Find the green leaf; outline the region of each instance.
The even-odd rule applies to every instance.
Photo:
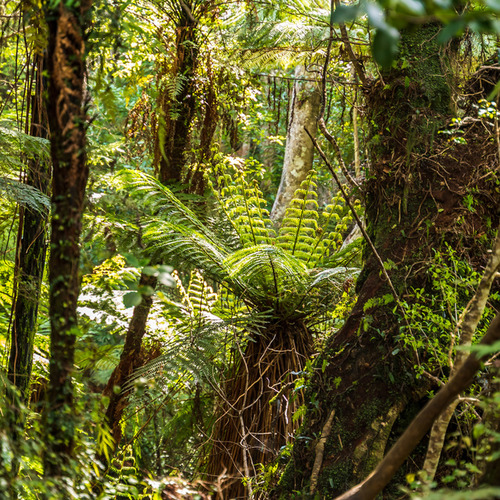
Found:
[[[138,267],[140,266],[140,262],[139,261],[134,255],[130,254],[123,254],[123,256],[126,260],[128,266],[133,267]]]
[[[374,3],[368,3],[366,6],[366,10],[370,24],[375,28],[380,29],[387,29],[388,25],[385,21],[385,16],[384,12],[380,6]]]
[[[155,267],[149,266],[147,266],[142,269],[142,273],[148,276],[157,276],[158,274],[158,269]]]
[[[405,13],[416,16],[421,16],[425,15],[425,7],[422,1],[418,0],[404,0],[398,3],[399,10]]]
[[[126,308],[134,307],[142,303],[142,297],[140,293],[133,291],[135,292],[130,292],[124,295],[123,298],[123,302]]]
[[[378,29],[374,37],[372,51],[374,57],[377,63],[381,65],[385,69],[390,68],[390,67],[398,52],[398,48],[399,32],[393,27],[386,26],[385,28]]]
[[[496,12],[500,12],[500,0],[485,0],[485,2],[486,6]]]
[[[445,26],[441,31],[438,36],[437,41],[444,44],[450,39],[461,34],[465,27],[466,23],[462,18],[457,18]]]
[[[357,4],[355,5],[340,5],[336,8],[331,17],[331,24],[342,24],[348,21],[352,21],[357,17],[359,9],[359,5]]]

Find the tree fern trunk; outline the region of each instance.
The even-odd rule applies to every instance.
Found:
[[[236,353],[236,359],[222,391],[223,397],[220,402],[217,421],[214,428],[210,454],[207,460],[206,474],[212,481],[223,476],[227,482],[223,486],[224,498],[251,498],[249,487],[244,485],[242,478],[251,480],[257,473],[260,464],[267,464],[277,456],[281,448],[289,443],[300,422],[293,415],[304,402],[302,390],[294,391],[294,383],[312,353],[313,343],[311,334],[304,324],[300,323],[272,326],[258,335],[254,335],[242,352]]]
[[[14,296],[12,327],[10,332],[11,346],[8,371],[10,380],[19,389],[23,402],[28,403],[31,373],[32,369],[34,337],[37,325],[38,308],[41,286],[45,263],[47,230],[46,229],[46,216],[30,208],[20,208],[20,215],[18,247],[18,260],[16,264],[16,285]],[[33,137],[47,138],[48,133],[45,106],[42,101],[44,88],[42,75],[43,71],[44,57],[40,54],[35,56],[33,79],[34,85],[34,94],[32,98],[30,133]],[[49,165],[42,159],[29,161],[26,176],[26,184],[38,188],[43,194],[48,194],[50,175]]]

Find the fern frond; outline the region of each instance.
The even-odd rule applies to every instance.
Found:
[[[208,240],[216,239],[214,235],[192,210],[182,203],[171,190],[162,184],[155,178],[143,172],[137,170],[123,169],[116,174],[115,179],[121,187],[129,192],[134,196],[143,197],[147,197],[149,208],[153,211],[169,215],[169,219],[174,220],[196,230]]]
[[[50,209],[50,198],[39,190],[31,186],[7,177],[0,176],[0,192],[4,193],[7,198],[21,205],[29,208],[39,213],[43,216],[47,216]]]
[[[163,259],[176,261],[180,259],[208,272],[218,281],[222,281],[226,278],[227,274],[222,263],[228,252],[224,244],[217,240],[216,236],[211,234],[204,227],[202,233],[185,225],[157,219],[152,219],[147,224],[143,236],[148,245],[149,252],[159,254]]]
[[[315,239],[318,228],[318,218],[319,218],[316,188],[316,173],[312,170],[307,178],[302,182],[300,188],[296,190],[293,198],[285,213],[279,233],[277,241],[277,245],[307,263],[310,259],[310,252],[315,249],[310,245]]]
[[[213,191],[221,207],[237,233],[243,247],[249,247],[261,244],[267,245],[271,244],[274,237],[274,233],[268,212],[265,208],[267,203],[256,182],[249,184],[242,173],[230,158],[226,158],[215,167],[217,190],[212,182]]]
[[[224,263],[229,273],[231,283],[235,283],[243,292],[243,300],[247,300],[261,307],[271,307],[275,309],[279,308],[281,301],[286,299],[290,294],[300,294],[306,284],[304,280],[306,268],[302,262],[278,247],[274,246],[259,245],[254,247],[246,248],[233,253],[226,258]]]

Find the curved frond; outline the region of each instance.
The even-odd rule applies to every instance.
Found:
[[[40,213],[41,215],[46,216],[50,209],[50,198],[39,190],[34,187],[7,177],[0,177],[0,193],[2,193],[13,201],[23,206],[27,207]]]
[[[233,253],[225,259],[224,264],[229,273],[230,281],[238,284],[244,292],[244,296],[256,304],[276,309],[280,307],[282,301],[286,301],[291,294],[299,294],[304,289],[306,268],[304,264],[277,246],[258,245],[253,247],[243,249]]]
[[[243,247],[249,247],[261,244],[271,244],[274,237],[274,233],[268,211],[264,208],[267,204],[256,182],[249,184],[241,172],[230,163],[230,159],[226,158],[226,162],[221,162],[217,165],[215,173],[218,189],[212,184],[213,191],[218,200],[220,206],[237,233]]]

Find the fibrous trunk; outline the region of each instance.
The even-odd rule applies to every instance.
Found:
[[[34,336],[36,331],[38,310],[41,286],[45,263],[47,230],[46,232],[47,215],[27,207],[20,209],[20,217],[16,271],[16,287],[14,295],[13,316],[11,331],[11,345],[9,361],[9,378],[19,390],[24,403],[28,403],[31,373],[32,369]],[[29,133],[32,137],[48,138],[48,127],[45,105],[42,100],[44,88],[43,83],[43,66],[44,58],[40,53],[35,56],[32,84],[34,88],[31,106],[31,121]],[[50,175],[48,162],[40,158],[28,162],[25,184],[36,188],[44,194],[48,194]]]
[[[251,482],[245,487],[242,478],[251,479],[257,474],[259,464],[265,464],[276,457],[282,447],[289,443],[300,422],[292,416],[303,403],[303,395],[301,390],[294,391],[294,383],[312,352],[313,341],[309,331],[302,323],[276,326],[252,337],[244,348],[238,351],[236,360],[222,391],[218,416],[212,436],[213,444],[207,463],[206,472],[211,479],[224,478],[224,498],[244,498],[251,497]]]

